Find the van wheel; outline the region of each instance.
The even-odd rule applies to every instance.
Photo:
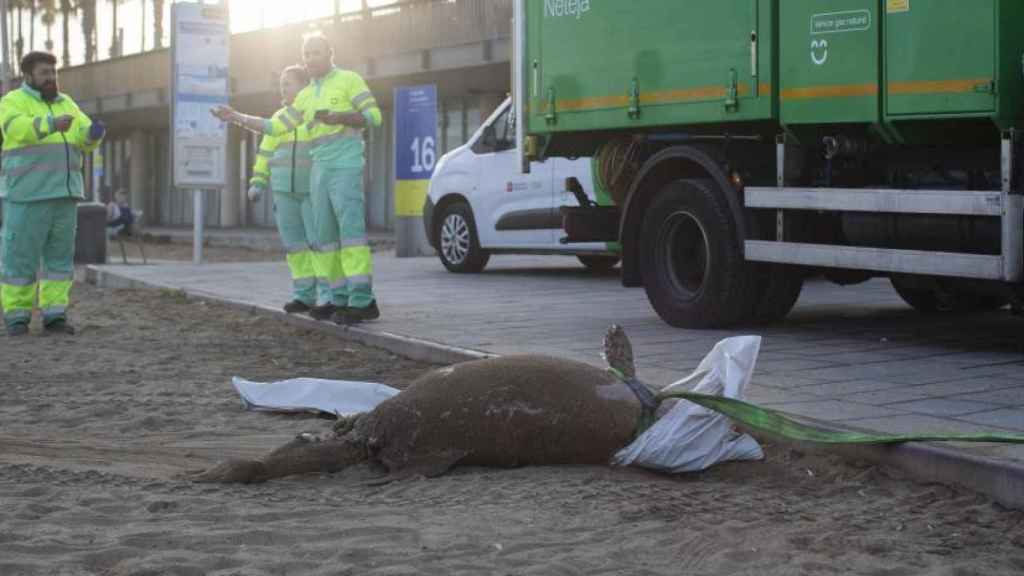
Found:
[[[484,269],[490,257],[489,253],[481,249],[471,209],[465,202],[455,202],[446,207],[438,220],[437,228],[435,236],[438,242],[438,249],[440,260],[449,271],[455,273],[478,273]]]
[[[736,227],[726,199],[713,182],[698,180],[678,180],[665,185],[646,212],[642,233],[640,267],[647,296],[659,316],[671,326],[690,328],[709,328],[729,326],[746,319],[753,306],[756,279],[745,261],[736,240]]]
[[[594,273],[606,273],[612,270],[619,262],[621,258],[617,256],[583,255],[576,255],[580,262],[590,271]]]

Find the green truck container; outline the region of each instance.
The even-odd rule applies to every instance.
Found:
[[[808,270],[845,284],[886,275],[906,301],[924,312],[961,311],[1018,304],[1022,274],[1022,212],[1016,158],[1024,101],[1024,1],[1005,0],[516,0],[513,80],[523,159],[595,155],[602,183],[615,199],[619,225],[609,230],[608,207],[592,213],[594,225],[604,223],[603,239],[623,243],[623,283],[644,287],[656,311],[673,325],[701,327],[780,318],[793,306]],[[576,229],[586,229],[587,208],[565,207]]]

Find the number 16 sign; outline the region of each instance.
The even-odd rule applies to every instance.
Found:
[[[395,208],[397,216],[421,216],[428,189],[429,180],[432,175],[437,156],[436,148],[437,134],[437,95],[435,85],[396,87],[394,94],[395,110],[395,148],[393,156],[395,160]]]

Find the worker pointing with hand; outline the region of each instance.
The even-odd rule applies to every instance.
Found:
[[[336,323],[349,325],[378,318],[380,313],[372,288],[372,256],[365,229],[365,207],[363,190],[364,145],[362,128],[381,125],[381,113],[376,101],[362,77],[354,72],[337,68],[333,63],[333,52],[327,39],[320,34],[305,38],[302,57],[312,81],[296,98],[293,104],[282,109],[269,119],[244,115],[226,106],[214,108],[213,114],[222,120],[236,123],[252,130],[276,136],[288,133],[303,125],[309,133],[312,159],[311,194],[314,223],[314,245],[318,275],[331,283],[332,303],[310,312],[316,318],[331,317]]]

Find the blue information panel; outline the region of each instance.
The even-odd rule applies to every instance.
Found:
[[[428,185],[437,159],[437,94],[435,85],[423,85],[396,88],[394,92],[395,144],[394,156],[396,164],[395,200],[396,216],[421,217],[428,189]]]

